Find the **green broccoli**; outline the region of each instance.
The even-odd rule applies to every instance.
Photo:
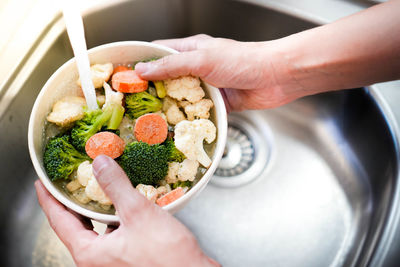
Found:
[[[135,119],[147,113],[160,111],[162,107],[162,103],[161,100],[145,91],[143,92],[130,94],[126,96],[125,102],[126,104],[126,113],[131,119]]]
[[[51,139],[48,143],[45,149],[43,160],[45,169],[48,175],[53,181],[61,178],[68,179],[70,174],[77,169],[82,162],[90,159],[89,157],[79,152],[74,148],[70,142],[70,135],[63,135],[61,136],[57,136]]]
[[[191,187],[193,183],[194,182],[188,181],[178,181],[172,184],[172,189],[176,189],[178,187],[187,187],[191,188]]]
[[[165,145],[167,148],[169,152],[169,156],[168,161],[171,162],[175,161],[176,162],[181,162],[186,158],[184,154],[176,148],[174,141],[170,139],[170,140],[165,141]]]
[[[139,184],[154,185],[166,176],[168,171],[168,163],[169,151],[164,145],[158,144],[152,145],[142,142],[132,142],[126,146],[124,151],[118,162],[129,178],[134,186]]]
[[[79,151],[84,152],[86,143],[89,138],[98,132],[104,127],[109,130],[116,130],[119,126],[124,114],[124,109],[121,105],[115,104],[110,104],[103,110],[96,110],[86,111],[84,117],[80,120],[77,121],[71,131],[71,135],[72,143]]]

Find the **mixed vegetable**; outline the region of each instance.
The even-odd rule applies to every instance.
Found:
[[[213,102],[206,98],[198,78],[189,76],[161,81],[147,81],[140,78],[132,67],[120,65],[115,67],[111,63],[91,65],[92,82],[97,90],[97,100],[101,110],[87,110],[85,98],[77,96],[68,96],[56,102],[47,118],[50,123],[58,126],[58,135],[50,137],[44,152],[43,162],[48,175],[54,182],[65,181],[65,188],[78,202],[95,204],[104,210],[109,210],[113,203],[102,190],[92,172],[92,160],[101,154],[108,155],[119,163],[137,190],[150,200],[161,206],[167,205],[185,194],[204,170],[210,166],[211,160],[204,148],[205,143],[211,144],[216,139],[216,127],[209,118]],[[79,79],[76,84],[81,85]]]

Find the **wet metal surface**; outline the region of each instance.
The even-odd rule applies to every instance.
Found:
[[[204,250],[226,266],[364,266],[369,262],[384,225],[398,176],[397,158],[393,138],[385,117],[368,91],[363,88],[308,97],[280,108],[264,111],[252,111],[230,115],[243,119],[240,131],[246,132],[254,150],[254,159],[248,168],[243,168],[237,176],[246,175],[252,168],[260,153],[265,155],[264,163],[247,182],[221,185],[216,177],[198,197],[175,216],[194,232]],[[64,30],[60,35],[37,46],[45,51],[37,66],[28,66],[33,69],[0,120],[0,182],[2,190],[0,208],[0,247],[2,254],[0,266],[70,266],[72,262],[64,247],[50,229],[36,201],[33,183],[36,177],[28,155],[26,140],[28,118],[35,98],[43,84],[55,69],[73,56]],[[170,0],[137,0],[86,13],[85,24],[89,47],[120,40],[149,40],[190,35],[202,32],[217,36],[246,40],[265,40],[279,38],[315,26],[308,22],[261,7],[238,2],[218,0],[194,0],[190,1]]]

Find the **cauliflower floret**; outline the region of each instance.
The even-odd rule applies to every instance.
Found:
[[[198,101],[206,95],[200,85],[200,81],[198,78],[191,76],[184,76],[179,78],[173,79],[169,79],[164,81],[164,85],[167,91],[167,95],[171,97],[180,101],[184,99],[188,100],[189,102],[194,103]]]
[[[183,113],[178,107],[179,106],[176,105],[172,106],[167,110],[166,115],[168,123],[172,124],[170,125],[175,125],[181,121],[185,120],[186,119]]]
[[[204,150],[203,145],[203,139],[208,143],[213,142],[216,137],[216,127],[210,120],[206,119],[199,119],[197,120],[189,121],[185,120],[178,123],[175,127],[175,147],[179,150],[185,155],[187,159],[196,160],[206,168],[210,166],[211,160],[208,156]]]
[[[100,88],[102,87],[104,82],[107,82],[110,78],[110,77],[113,72],[113,64],[111,63],[108,63],[104,64],[95,64],[90,67],[92,81],[95,88]],[[79,78],[76,83],[80,86],[81,86],[81,82]]]
[[[92,199],[90,200],[98,201],[100,204],[105,205],[111,205],[112,203],[110,199],[109,199],[101,188],[96,179],[93,175],[92,175],[90,179],[89,179],[86,187],[85,188],[85,192],[88,198]]]
[[[92,166],[89,161],[84,161],[78,166],[77,173],[77,179],[79,183],[83,186],[87,186],[89,180],[93,175],[92,170]]]
[[[167,165],[169,165],[167,176],[166,175],[165,180],[168,184],[171,184],[175,183],[179,181],[188,181],[186,180],[192,181],[194,180],[197,173],[197,170],[199,166],[199,162],[195,160],[193,160],[185,159],[184,161],[180,163],[176,162],[171,162]]]
[[[186,119],[184,114],[179,108],[176,101],[173,99],[169,97],[165,97],[163,100],[163,107],[162,109],[165,114],[166,114],[167,122],[172,125],[176,125],[179,122]]]
[[[168,164],[168,172],[165,178],[166,182],[169,183],[174,183],[178,181],[178,179],[179,163],[177,162],[171,162],[169,163]]]
[[[112,90],[112,89],[108,83],[104,82],[102,85],[105,91],[105,102],[102,108],[103,110],[108,106],[112,104],[116,104],[120,106],[122,106],[122,101],[124,97],[124,95],[123,93]]]
[[[169,192],[167,186],[160,186],[156,188],[158,196],[158,197],[163,195]]]
[[[178,101],[178,106],[182,108],[184,108],[192,103],[188,101]]]
[[[101,204],[104,205],[110,205],[112,204],[111,200],[107,197],[101,188],[92,172],[92,163],[91,165],[89,161],[83,161],[79,166],[77,172],[77,179],[79,183],[83,186],[85,186],[84,191],[86,197],[92,200],[97,201]]]
[[[179,164],[178,177],[179,180],[182,181],[194,181],[199,166],[199,162],[195,160],[192,160],[186,159],[181,163]]]
[[[157,189],[150,185],[138,184],[136,187],[137,190],[149,200],[153,202],[157,199],[158,193]]]
[[[76,180],[73,180],[66,185],[66,189],[67,188],[69,192],[72,192],[82,187],[82,186],[79,182],[79,181],[75,179]]]
[[[72,192],[72,196],[75,197],[76,200],[84,204],[86,204],[92,200],[88,198],[85,192],[85,188],[82,187]]]
[[[184,107],[188,120],[193,121],[195,118],[200,119],[208,119],[210,116],[209,110],[213,107],[213,103],[212,100],[208,99],[203,99],[195,103],[187,105]]]
[[[166,97],[162,99],[162,111],[165,113],[171,106],[176,105],[177,105],[176,99],[175,101],[173,98],[166,96]]]
[[[52,111],[47,117],[47,121],[54,123],[59,126],[64,127],[69,125],[73,122],[82,119],[84,115],[83,107],[87,104],[83,97],[73,96],[68,96],[56,102],[53,106]]]

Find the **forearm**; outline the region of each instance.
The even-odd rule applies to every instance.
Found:
[[[272,52],[276,53],[274,66],[279,80],[282,73],[286,78],[281,79],[283,89],[293,90],[305,95],[326,91],[358,87],[384,81],[400,79],[400,1],[392,1],[371,8],[333,23],[283,38],[275,41],[269,42],[268,46],[273,46]]]
[[[280,39],[264,42],[240,42],[203,35],[199,35],[181,39],[163,40],[156,42],[177,49],[183,53],[165,57],[157,61],[137,64],[136,70],[142,78],[150,80],[161,80],[188,75],[198,76],[206,82],[222,89],[229,110],[261,109],[277,107],[304,96],[322,92],[363,86],[384,81],[400,79],[400,0],[381,4],[333,23],[302,32]]]

